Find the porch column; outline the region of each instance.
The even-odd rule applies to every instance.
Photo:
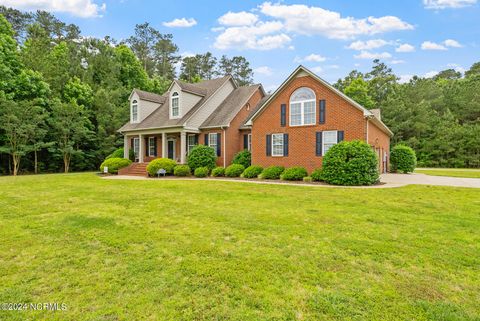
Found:
[[[167,156],[167,135],[164,131],[162,134],[162,158],[166,158]]]
[[[144,136],[143,134],[139,134],[139,163],[143,163],[144,161],[145,147]]]
[[[129,137],[128,139],[127,135],[124,135],[124,158],[129,159]]]
[[[186,162],[186,132],[182,131],[181,134],[181,145],[180,152],[181,154],[180,161],[183,164],[187,163]]]

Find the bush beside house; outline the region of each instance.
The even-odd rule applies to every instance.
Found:
[[[178,165],[174,167],[174,175],[176,176],[183,177],[188,176],[191,174],[191,170],[189,166],[187,165]]]
[[[203,178],[208,176],[209,172],[209,168],[207,167],[197,167],[194,172],[194,176],[198,178]]]
[[[129,166],[129,165],[133,162],[128,159],[115,157],[116,158],[109,158],[104,161],[100,166],[100,171],[104,172],[104,167],[108,167],[108,173],[113,174],[117,174],[119,169]]]
[[[119,148],[105,158],[107,159],[114,158],[123,158],[124,156],[124,148]],[[133,149],[129,149],[129,158],[132,162],[135,161],[135,155]]]
[[[261,174],[263,170],[264,169],[260,166],[256,165],[252,165],[248,167],[247,167],[242,174],[242,177],[247,178],[257,178],[259,174]]]
[[[230,177],[238,177],[244,172],[245,168],[243,165],[239,164],[232,164],[225,169],[225,176]]]
[[[322,174],[322,169],[316,169],[310,174],[312,175],[310,175],[313,181],[323,181]]]
[[[173,174],[174,169],[177,163],[173,160],[168,158],[158,158],[153,160],[148,164],[146,169],[150,176],[156,176],[159,169],[165,169],[167,175],[168,174]]]
[[[281,166],[272,166],[265,168],[259,176],[259,178],[264,179],[280,179],[281,174],[284,172],[285,168]]]
[[[211,175],[211,176],[216,177],[221,177],[225,176],[225,168],[223,167],[216,167],[212,170]]]
[[[408,146],[400,144],[393,147],[390,157],[391,170],[394,172],[398,172],[409,173],[414,171],[417,163],[416,155],[414,150]]]
[[[299,181],[303,180],[304,177],[308,176],[307,170],[305,168],[296,166],[295,167],[291,167],[286,169],[285,170],[279,177],[283,180],[295,181]]]
[[[193,171],[200,167],[206,167],[211,171],[216,165],[216,160],[217,158],[216,151],[211,147],[203,145],[196,145],[190,152],[188,156],[187,164]]]
[[[233,161],[232,159],[232,164],[240,164],[244,166],[244,168],[249,168],[247,167],[251,166],[251,152],[247,150],[245,150],[238,152],[234,157]]]

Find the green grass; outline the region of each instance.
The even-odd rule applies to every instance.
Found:
[[[419,168],[415,170],[416,173],[420,173],[429,175],[438,176],[463,177],[466,178],[480,178],[480,169],[459,169],[449,168],[427,169],[423,169]]]
[[[480,320],[480,189],[414,186],[391,189],[354,189],[267,185],[211,181],[137,181],[103,180],[89,173],[83,174],[0,177],[0,302],[55,302],[68,304],[67,311],[0,311],[0,320],[323,320]]]

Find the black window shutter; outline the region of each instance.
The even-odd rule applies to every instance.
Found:
[[[149,139],[147,136],[144,140],[145,148],[144,156],[149,156]]]
[[[286,104],[281,104],[281,126],[284,127],[286,126]]]
[[[266,135],[266,156],[271,156],[271,137],[272,139],[271,135]]]
[[[320,100],[319,103],[319,124],[324,124],[325,122],[325,116],[326,110],[325,112],[326,106],[326,101],[324,100]]]
[[[154,155],[156,158],[157,154],[157,139],[158,138],[154,137]]]
[[[244,134],[243,137],[243,141],[244,149],[247,150],[248,148],[248,134]]]
[[[322,156],[322,132],[316,132],[316,156]]]
[[[344,131],[338,131],[337,134],[337,143],[339,143],[343,141],[344,139]]]
[[[194,135],[194,144],[197,145],[198,145],[198,143],[199,135]]]
[[[208,137],[209,139],[209,134],[205,134],[204,136],[205,140],[205,145],[208,146],[209,144]]]
[[[217,133],[217,155],[218,157],[221,156],[221,133]]]
[[[289,148],[289,135],[285,133],[284,135],[283,148],[283,156],[288,156]]]
[[[134,146],[134,138],[131,138],[130,143],[131,141],[131,147],[133,150]]]

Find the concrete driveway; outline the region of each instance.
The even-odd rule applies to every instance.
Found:
[[[411,174],[381,174],[381,181],[389,185],[401,186],[414,184],[419,185],[427,185],[446,186],[461,187],[480,188],[480,179],[476,178],[464,178],[441,176],[432,176],[424,174],[416,173]]]

